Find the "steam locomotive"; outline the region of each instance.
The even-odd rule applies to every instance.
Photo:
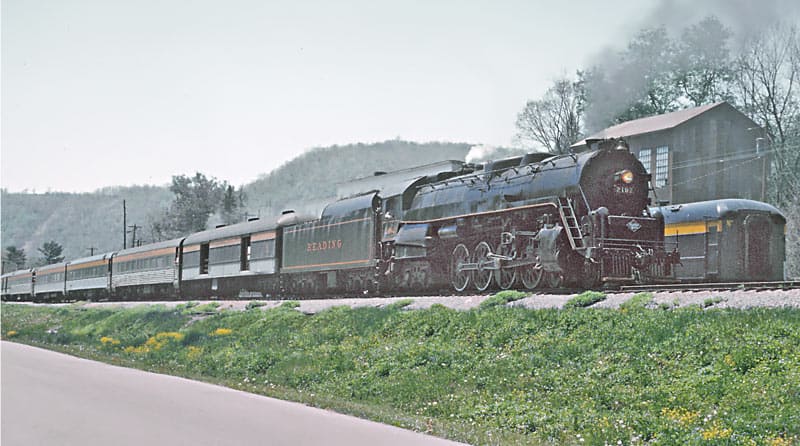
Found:
[[[290,210],[276,219],[261,219],[214,229],[171,240],[2,276],[2,298],[34,300],[231,297],[235,298],[346,293],[357,294],[449,289],[460,292],[472,289],[482,292],[492,288],[557,288],[564,285],[594,288],[608,284],[651,283],[670,280],[679,258],[677,251],[664,249],[664,215],[648,209],[649,174],[622,140],[597,141],[597,149],[581,153],[558,155],[536,153],[487,163],[483,166],[465,165],[457,171],[447,171],[383,184],[379,188],[330,203],[318,218],[303,217]]]

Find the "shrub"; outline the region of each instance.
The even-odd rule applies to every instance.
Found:
[[[399,310],[404,308],[414,303],[414,300],[409,298],[405,298],[407,299],[402,299],[394,302],[386,306],[386,308],[390,309]]]
[[[248,310],[262,307],[266,305],[266,302],[262,301],[251,301],[246,305],[246,309]]]
[[[653,301],[653,297],[652,293],[644,292],[642,293],[638,293],[633,296],[629,299],[621,304],[620,305],[620,310],[629,311],[646,308],[649,303]]]
[[[587,307],[606,299],[606,295],[604,293],[592,291],[586,291],[569,299],[566,303],[564,307],[567,308],[572,308]]]
[[[187,315],[193,315],[210,314],[215,313],[220,305],[218,302],[211,302],[201,305],[196,305],[188,306],[180,311]]]
[[[479,308],[484,309],[505,305],[510,302],[518,300],[528,296],[528,294],[523,292],[512,290],[504,290],[506,291],[501,291],[491,296],[486,299],[480,304]]]

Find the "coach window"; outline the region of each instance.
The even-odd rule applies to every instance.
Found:
[[[201,244],[200,249],[200,269],[199,274],[208,274],[209,266],[209,244]]]
[[[249,270],[249,265],[251,253],[251,240],[250,236],[246,236],[241,238],[240,251],[240,270],[245,271]]]

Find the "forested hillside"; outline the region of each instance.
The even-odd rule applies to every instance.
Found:
[[[356,144],[313,149],[288,162],[272,172],[245,186],[248,210],[251,214],[272,215],[288,208],[312,214],[317,213],[335,194],[336,184],[372,174],[376,171],[392,171],[449,159],[463,160],[471,148],[471,144],[459,143],[418,143],[396,140],[372,144]]]
[[[167,187],[145,186],[109,188],[91,193],[49,193],[39,194],[2,192],[2,216],[1,223],[3,252],[9,245],[24,249],[29,265],[35,263],[42,255],[36,250],[48,241],[55,241],[64,247],[63,255],[68,259],[90,255],[90,247],[97,253],[121,249],[123,242],[123,199],[127,205],[127,225],[146,226],[148,221],[170,202],[171,195]],[[137,238],[149,239],[149,233],[137,229]],[[127,237],[130,243],[132,234]]]

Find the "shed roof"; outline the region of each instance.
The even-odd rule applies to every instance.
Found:
[[[571,147],[576,147],[585,145],[587,140],[596,139],[602,139],[626,137],[654,132],[673,128],[697,116],[723,104],[728,104],[725,102],[718,102],[716,103],[673,112],[629,121],[609,127],[586,138],[573,144]]]

